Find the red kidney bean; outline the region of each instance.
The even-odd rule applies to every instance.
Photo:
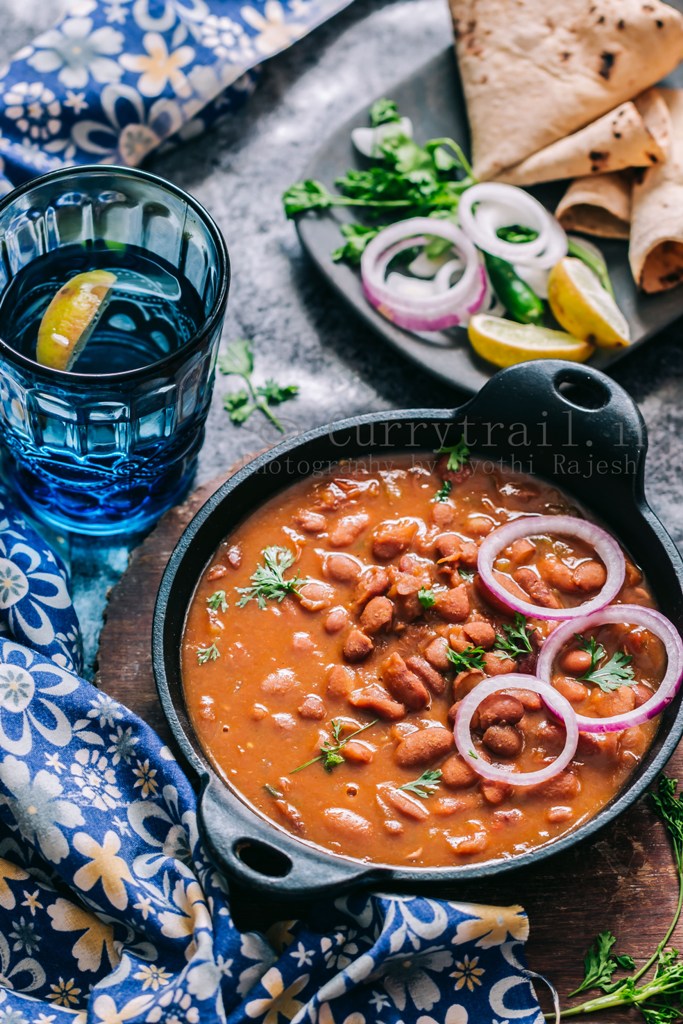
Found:
[[[329,532],[329,542],[332,547],[341,548],[350,546],[363,532],[367,528],[370,517],[365,513],[359,513],[342,517]]]
[[[372,548],[374,556],[383,560],[389,560],[406,551],[413,539],[417,530],[417,523],[411,520],[384,521],[376,528],[373,537]]]
[[[531,569],[523,567],[516,570],[513,574],[513,578],[518,585],[527,593],[534,603],[543,607],[554,608],[560,608],[561,604],[558,598],[552,592],[545,582],[538,577]]]
[[[427,686],[434,694],[440,695],[445,692],[446,682],[442,674],[432,667],[426,659],[416,655],[414,655],[406,659],[406,663],[409,669],[417,675]]]
[[[371,635],[390,628],[393,619],[394,611],[394,606],[391,600],[384,596],[378,596],[371,599],[362,611],[359,622],[362,630]]]
[[[447,622],[463,622],[469,614],[470,609],[469,598],[465,584],[460,585],[438,594],[434,607],[438,615]]]
[[[432,727],[415,731],[404,738],[395,750],[394,757],[397,764],[402,767],[409,767],[426,766],[434,763],[452,751],[454,747],[454,737],[450,730],[440,727]]]
[[[382,662],[380,670],[380,675],[390,694],[411,710],[416,710],[428,706],[430,702],[429,694],[424,684],[416,674],[409,669],[404,660],[399,653],[395,652]]]
[[[355,708],[366,710],[372,714],[384,720],[397,721],[405,717],[406,709],[404,705],[391,697],[385,688],[377,683],[371,683],[366,687],[353,691],[348,698],[350,704]]]
[[[369,656],[373,649],[373,640],[359,629],[352,629],[345,639],[343,644],[342,651],[346,660],[352,662],[358,662],[363,660]]]

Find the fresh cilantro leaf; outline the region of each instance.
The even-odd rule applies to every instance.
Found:
[[[199,665],[203,665],[210,661],[215,661],[220,657],[220,653],[215,642],[210,645],[211,646],[201,647],[197,650],[197,659]]]
[[[245,390],[241,390],[224,395],[223,402],[224,409],[229,413],[229,417],[232,423],[241,424],[247,421],[251,414],[255,411],[256,407],[250,400],[249,395]]]
[[[458,572],[461,578],[466,582],[471,583],[474,579],[474,572],[468,571],[463,568],[459,567]]]
[[[476,669],[479,670],[483,669],[485,650],[479,646],[470,645],[462,652],[458,652],[449,647],[446,652],[448,660],[455,666],[458,671],[472,670]]]
[[[344,737],[341,734],[345,723],[338,719],[332,719],[330,725],[332,736],[332,741],[327,741],[322,745],[320,754],[292,770],[289,774],[294,774],[320,761],[325,771],[332,772],[335,767],[345,761],[342,751],[345,746],[350,740],[377,724],[378,719],[373,720]]]
[[[384,98],[382,98],[374,102],[370,108],[369,115],[370,123],[372,127],[377,127],[381,125],[400,121],[400,116],[397,105],[394,101]]]
[[[574,996],[591,989],[598,988],[603,989],[611,984],[612,977],[618,965],[611,953],[612,948],[616,942],[616,937],[609,931],[605,931],[598,934],[593,943],[589,948],[584,959],[584,978],[581,984],[570,996]]]
[[[358,265],[368,244],[379,232],[382,228],[363,225],[355,223],[342,224],[340,229],[346,243],[333,251],[332,258],[334,262],[345,261],[353,265]]]
[[[425,770],[419,778],[398,787],[401,790],[409,792],[422,799],[426,799],[438,790],[442,773],[440,769],[434,770]]]
[[[589,653],[591,657],[591,664],[589,668],[579,679],[596,685],[604,692],[610,692],[625,686],[634,685],[636,681],[631,663],[633,657],[617,650],[605,663],[606,651],[603,645],[597,642],[594,635],[587,639],[577,634],[581,649]]]
[[[233,374],[246,377],[254,370],[254,362],[252,344],[248,339],[239,339],[228,344],[225,351],[218,359],[218,367],[220,372],[225,375]]]
[[[443,447],[438,450],[436,454],[448,454],[447,470],[457,472],[463,468],[470,459],[470,450],[462,437],[455,445]]]
[[[436,492],[433,499],[434,502],[441,503],[447,501],[452,489],[453,483],[449,480],[445,480],[440,488]]]
[[[302,581],[297,573],[293,578],[285,579],[283,573],[294,564],[295,556],[287,547],[270,546],[263,550],[264,564],[259,565],[251,577],[251,586],[243,588],[237,588],[237,592],[242,595],[237,606],[241,608],[254,599],[260,609],[265,609],[268,601],[272,600],[281,603],[288,594],[297,594]]]
[[[226,594],[224,590],[218,590],[207,598],[206,603],[211,610],[216,611],[226,612],[228,607],[228,603],[226,599]]]
[[[296,385],[280,385],[271,378],[269,378],[264,385],[256,387],[255,391],[257,395],[265,399],[268,404],[281,404],[296,396],[299,392],[299,387]]]
[[[276,799],[282,799],[284,794],[276,788],[270,784],[266,783],[263,788],[269,795]]]
[[[434,605],[436,601],[436,596],[433,590],[422,586],[418,593],[418,599],[423,608],[427,610],[431,609]]]
[[[336,197],[321,183],[311,179],[293,184],[285,192],[282,198],[286,217],[291,218],[298,214],[307,210],[320,209],[326,209],[334,205]]]
[[[520,613],[515,613],[514,624],[506,624],[502,626],[503,633],[497,633],[494,645],[494,649],[503,653],[508,657],[515,658],[525,654],[532,653],[533,649],[531,644],[530,635],[532,631],[528,626],[526,617]]]

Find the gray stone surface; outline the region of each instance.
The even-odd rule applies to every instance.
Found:
[[[298,176],[332,127],[379,94],[391,94],[392,85],[450,43],[450,29],[445,0],[402,0],[381,4],[357,0],[344,12],[265,67],[260,87],[245,108],[205,136],[174,152],[152,158],[147,166],[192,192],[214,215],[227,237],[234,271],[224,339],[248,336],[255,342],[258,375],[301,385],[301,397],[283,408],[283,418],[292,432],[360,411],[392,407],[456,405],[462,397],[406,362],[360,325],[317,277],[300,250],[293,226],[283,219],[279,195]],[[683,362],[680,325],[614,370],[614,375],[639,402],[651,433],[647,483],[652,504],[679,544],[683,543],[683,410],[682,406]],[[78,541],[71,548],[78,607],[85,630],[88,659],[92,665],[105,591],[125,565],[125,548]],[[242,428],[232,426],[222,408],[222,395],[233,385],[219,378],[209,419],[208,439],[201,456],[198,480],[214,477],[240,457],[278,439],[276,433],[260,416]],[[26,0],[2,0],[3,42],[7,52],[29,39],[35,25],[46,25],[49,4]]]

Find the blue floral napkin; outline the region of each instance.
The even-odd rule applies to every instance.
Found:
[[[116,163],[135,166],[164,141],[189,139],[201,132],[220,115],[239,106],[255,86],[257,64],[283,50],[349,4],[350,0],[70,0],[68,12],[59,24],[37,38],[0,71],[0,193],[29,178],[59,166],[80,163]]]
[[[306,921],[283,922],[266,935],[239,931],[232,920],[225,881],[207,857],[197,830],[195,791],[174,758],[153,731],[127,709],[79,677],[80,636],[63,565],[30,526],[4,500],[0,505],[0,1024],[58,1024],[63,1020],[94,1024],[207,1024],[218,1022],[352,1024],[544,1024],[522,955],[529,924],[521,907],[489,907],[424,898],[361,894],[317,904]]]

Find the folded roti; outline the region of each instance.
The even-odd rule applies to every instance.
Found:
[[[572,182],[556,210],[556,216],[564,229],[604,238],[628,239],[630,234],[631,200],[631,176],[627,171],[579,178]]]
[[[518,164],[501,172],[495,179],[517,185],[531,185],[564,178],[574,178],[622,170],[629,167],[648,167],[665,160],[670,146],[670,122],[666,103],[654,88],[639,98],[640,103],[628,101],[573,134],[562,138]]]
[[[669,109],[672,126],[672,145],[670,155],[665,163],[647,170],[639,181],[637,177],[633,187],[631,239],[629,249],[629,259],[635,282],[647,293],[666,291],[683,281],[683,90],[661,89],[661,93]]]
[[[474,174],[483,181],[492,178],[554,142],[574,132],[656,83],[683,59],[683,15],[659,0],[451,0],[457,54],[471,129]]]

